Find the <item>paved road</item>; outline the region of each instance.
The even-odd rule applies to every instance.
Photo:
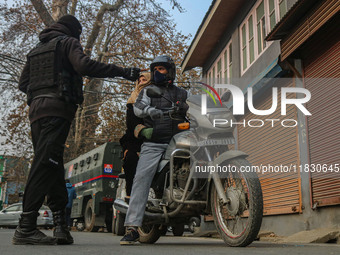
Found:
[[[195,255],[203,254],[211,255],[220,254],[235,255],[252,254],[250,255],[284,254],[321,255],[332,254],[336,255],[340,254],[340,245],[330,244],[298,245],[280,244],[276,244],[260,242],[256,242],[245,248],[235,248],[227,247],[220,239],[185,237],[176,237],[170,236],[161,237],[157,243],[153,245],[138,244],[131,246],[119,246],[120,237],[107,233],[71,232],[75,240],[75,244],[66,246],[32,246],[28,245],[22,246],[15,246],[11,244],[11,240],[14,230],[12,229],[0,229],[0,255],[47,255],[52,254],[71,255],[98,254],[102,255],[110,254],[121,255],[119,254],[149,255],[157,254],[158,255],[178,255],[176,254]],[[52,231],[43,231],[47,234],[52,234]]]

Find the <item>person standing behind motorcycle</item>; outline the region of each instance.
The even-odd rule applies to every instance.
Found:
[[[73,199],[75,199],[77,196],[76,192],[75,187],[71,184],[69,179],[67,179],[65,180],[68,196],[68,202],[66,206],[65,212],[66,218],[66,223],[69,228],[69,230],[72,226],[71,211],[72,211]]]
[[[139,235],[137,228],[142,226],[143,219],[144,215],[150,187],[158,165],[162,155],[165,151],[171,139],[176,133],[180,132],[177,126],[181,121],[171,119],[169,115],[164,115],[162,110],[173,106],[171,102],[176,102],[180,113],[184,117],[189,106],[185,103],[187,97],[187,93],[184,89],[176,87],[173,83],[176,76],[176,68],[173,60],[169,56],[163,55],[155,58],[150,65],[151,77],[151,83],[150,87],[155,86],[160,88],[163,92],[163,97],[159,98],[151,98],[147,96],[146,88],[141,91],[134,105],[134,111],[137,117],[144,118],[144,124],[146,127],[139,131],[139,136],[146,138],[141,148],[141,151],[132,188],[131,196],[125,221],[126,233],[119,243],[123,245],[133,244],[139,240]]]
[[[23,212],[11,243],[16,245],[31,244],[72,244],[74,241],[68,230],[65,217],[65,209],[68,199],[64,176],[64,168],[63,159],[64,145],[69,132],[71,123],[74,118],[78,107],[83,101],[83,91],[82,76],[96,77],[100,78],[120,76],[127,79],[135,81],[139,76],[140,68],[124,68],[111,64],[107,64],[95,61],[85,55],[79,40],[82,31],[82,27],[78,19],[71,15],[65,15],[56,22],[42,31],[39,36],[40,43],[30,51],[19,81],[19,89],[27,95],[27,102],[29,106],[29,115],[34,152],[34,157],[26,185],[23,200]],[[55,227],[53,233],[54,237],[49,237],[37,229],[37,220],[38,212],[44,200],[47,195],[47,203],[52,212]]]
[[[123,149],[124,153],[123,163],[123,167],[125,175],[126,185],[126,193],[128,198],[130,197],[133,181],[136,171],[137,164],[139,159],[139,155],[141,148],[142,143],[143,143],[142,139],[134,136],[135,127],[144,123],[142,118],[137,117],[134,113],[133,106],[141,90],[150,84],[150,73],[144,72],[140,74],[138,79],[134,90],[129,98],[127,102],[126,121],[126,131],[122,138],[120,139],[120,143]]]

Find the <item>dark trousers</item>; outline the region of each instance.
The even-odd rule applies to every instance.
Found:
[[[71,214],[72,208],[69,208],[67,206],[65,210],[66,223],[69,227],[73,227],[72,226]]]
[[[34,159],[29,174],[23,197],[23,212],[38,211],[44,202],[45,197],[47,197],[47,204],[53,212],[56,211],[65,209],[68,199],[64,176],[64,166],[63,159],[64,145],[70,129],[70,122],[65,119],[58,117],[46,117],[37,120],[31,124],[31,129],[34,151]]]
[[[123,167],[125,175],[126,185],[126,191],[128,197],[129,195],[130,197],[132,188],[133,180],[135,175],[138,162],[139,158],[138,153],[132,150],[128,150],[128,151],[124,160]]]

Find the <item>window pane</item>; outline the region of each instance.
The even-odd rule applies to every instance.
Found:
[[[276,24],[275,13],[274,11],[270,16],[270,25],[271,31],[275,26]]]
[[[259,55],[266,46],[265,37],[266,34],[265,29],[265,18],[263,17],[257,25],[258,44],[258,53]]]
[[[228,63],[227,49],[226,51],[225,49],[224,56],[224,70],[227,69]]]
[[[266,31],[265,18],[263,17],[262,21],[261,19],[262,25],[262,48],[263,50],[266,46],[265,35],[266,37]]]
[[[224,82],[226,83],[230,82],[227,80],[229,79],[228,76],[228,72],[229,71],[225,70],[224,75],[225,79],[224,77]]]
[[[250,18],[248,20],[248,25],[249,37],[249,41],[253,36],[253,20],[251,15]]]
[[[275,0],[269,0],[269,12],[271,13],[275,8],[275,2],[274,4]]]
[[[230,64],[229,69],[229,81],[231,84],[232,76],[232,64]]]
[[[250,63],[251,63],[253,62],[255,57],[253,56],[255,56],[254,51],[254,40],[252,39],[249,43],[249,47],[250,59]]]
[[[258,42],[258,53],[259,55],[262,51],[262,45],[261,30],[261,25],[259,22],[257,25],[257,30],[258,40],[257,44]]]
[[[215,71],[215,67],[214,66],[212,73],[212,82],[213,86],[215,83],[216,75]]]
[[[257,18],[257,22],[259,22],[264,15],[264,5],[263,0],[256,10]]]
[[[246,46],[246,29],[245,25],[243,25],[242,30],[242,45],[243,47]]]
[[[250,18],[248,20],[248,24],[249,30],[248,28],[249,34],[249,51],[250,57],[249,55],[250,60],[250,64],[251,63],[253,62],[255,57],[254,50],[254,45],[253,28],[253,23],[252,16],[250,16]]]
[[[247,65],[247,55],[246,38],[246,29],[245,25],[243,25],[242,30],[242,47],[243,45],[242,49],[243,63],[243,70],[246,69]]]
[[[230,43],[229,48],[229,64],[232,63],[232,43]]]
[[[242,50],[243,58],[243,70],[246,69],[247,65],[247,56],[246,52],[247,48],[246,47]]]
[[[14,205],[16,206],[11,206],[6,209],[7,212],[13,212],[18,211],[19,207],[18,205]]]
[[[287,0],[282,0],[280,1],[279,2],[280,18],[281,20],[282,18],[286,13],[287,11]]]
[[[220,73],[221,71],[221,59],[220,59],[217,64],[217,72]]]

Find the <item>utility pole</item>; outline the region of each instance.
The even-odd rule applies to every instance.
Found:
[[[7,182],[5,178],[4,179],[4,175],[6,167],[6,158],[5,160],[4,156],[0,156],[0,210],[1,208],[2,210],[3,204],[5,201],[6,196]]]

